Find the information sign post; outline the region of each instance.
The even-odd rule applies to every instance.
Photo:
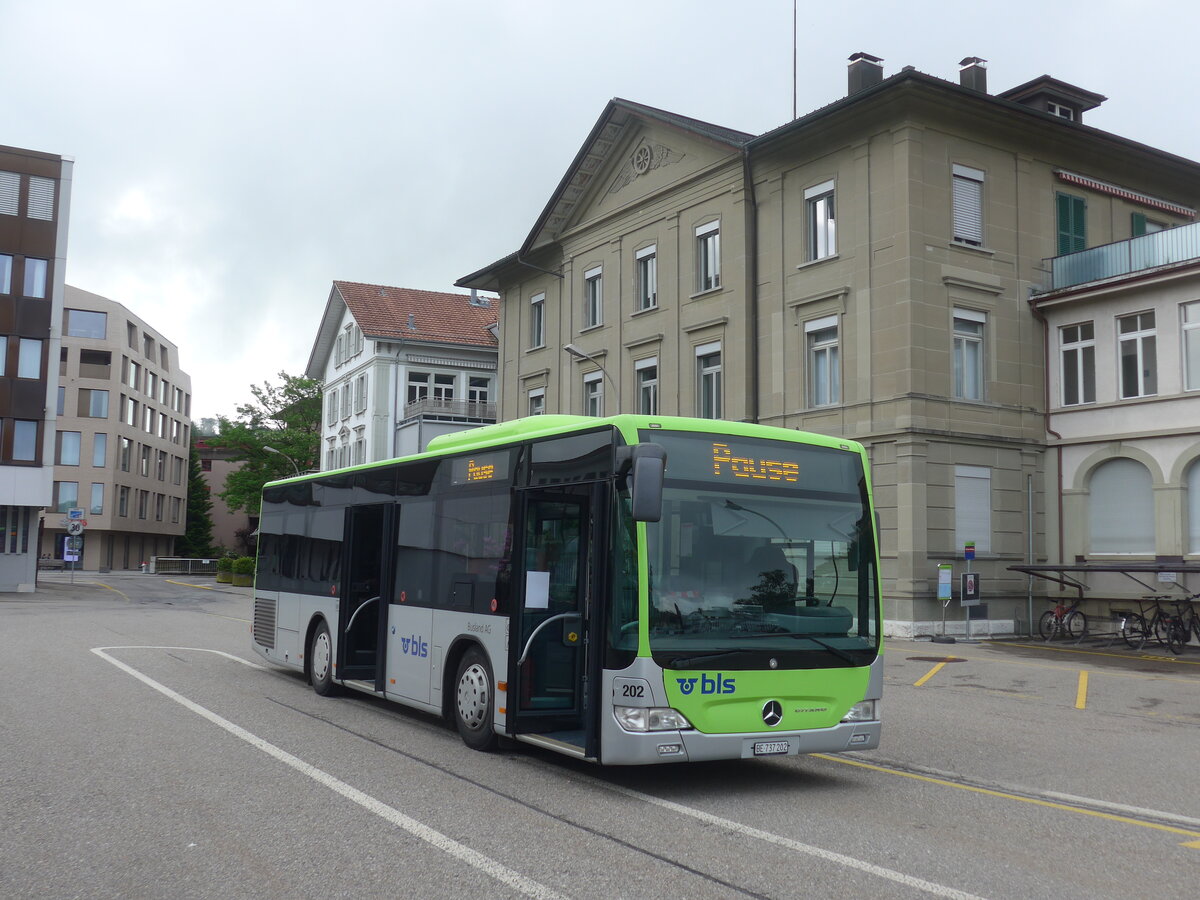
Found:
[[[941,635],[934,635],[931,641],[939,643],[955,643],[955,638],[946,635],[946,610],[952,598],[952,572],[953,566],[949,564],[938,564],[937,598],[942,604],[943,610]]]

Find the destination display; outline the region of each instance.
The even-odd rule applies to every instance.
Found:
[[[453,459],[451,467],[451,484],[455,486],[504,480],[508,478],[510,467],[510,451],[506,450]]]
[[[698,433],[663,431],[642,431],[640,439],[660,444],[667,452],[666,476],[669,481],[682,480],[736,485],[857,494],[862,473],[861,459],[857,454],[843,450],[797,443],[722,435],[718,438]]]

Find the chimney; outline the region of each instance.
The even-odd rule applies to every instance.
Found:
[[[964,87],[982,93],[987,94],[986,73],[986,60],[976,57],[967,57],[960,61],[960,84]]]
[[[882,82],[883,78],[882,59],[865,53],[860,52],[849,57],[848,76],[848,95],[853,95]]]

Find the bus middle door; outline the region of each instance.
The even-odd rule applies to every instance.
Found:
[[[522,538],[520,550],[523,572],[518,592],[519,602],[512,632],[517,638],[510,643],[512,677],[508,692],[510,733],[536,734],[581,750],[585,747],[583,686],[586,661],[586,618],[591,580],[590,488],[580,487],[522,492]]]

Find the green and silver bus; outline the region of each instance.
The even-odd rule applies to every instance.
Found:
[[[502,736],[603,764],[643,764],[860,750],[878,747],[883,673],[877,529],[865,451],[853,441],[764,426],[711,420],[623,415],[606,418],[545,415],[440,436],[421,455],[272,482],[264,487],[252,629],[254,650],[270,662],[302,672],[323,696],[349,688],[445,716],[471,748],[491,749]]]

